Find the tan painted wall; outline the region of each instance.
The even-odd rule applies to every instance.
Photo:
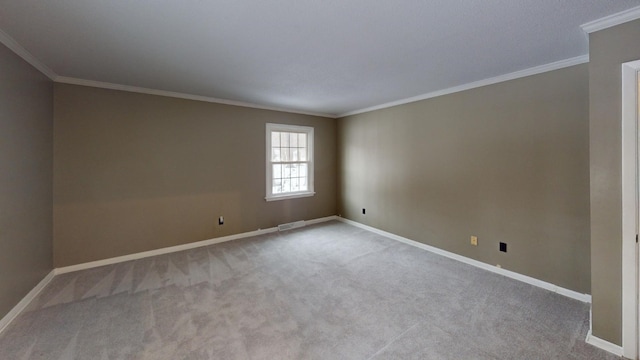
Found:
[[[0,44],[0,318],[7,314],[29,291],[41,281],[52,268],[52,132],[53,86],[51,81],[4,46]]]
[[[621,64],[627,62],[640,59],[640,20],[638,20],[590,34],[590,59],[589,70],[590,92],[590,152],[591,174],[591,239],[592,283],[593,335],[621,346],[622,338],[622,283],[621,263],[622,259],[621,194]]]
[[[337,120],[340,170],[339,211],[344,217],[489,264],[500,264],[504,268],[583,293],[590,293],[588,110],[588,68],[586,64]],[[479,236],[479,247],[470,246],[470,235]],[[508,243],[508,253],[498,252],[500,241]],[[362,215],[361,208],[366,208],[366,215]]]
[[[56,84],[54,95],[55,140],[54,147],[54,265],[59,267],[265,228],[292,221],[330,216],[336,214],[336,121],[332,119],[117,91],[70,85]],[[265,202],[265,126],[267,122],[315,126],[315,197],[270,202]],[[226,223],[218,227],[217,218],[222,214]]]

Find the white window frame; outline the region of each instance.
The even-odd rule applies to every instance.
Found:
[[[314,127],[281,124],[266,123],[266,201],[272,201],[297,198],[315,196],[314,187]],[[272,132],[290,132],[303,133],[307,134],[307,159],[306,163],[308,168],[307,181],[307,190],[304,191],[290,192],[282,194],[273,194],[273,163],[271,157],[272,143],[271,145]]]

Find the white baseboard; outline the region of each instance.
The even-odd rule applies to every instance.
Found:
[[[7,327],[22,311],[26,309],[31,302],[53,278],[55,275],[54,271],[52,270],[16,305],[0,320],[0,333],[2,333]]]
[[[171,253],[215,244],[279,231],[277,227],[263,229],[196,242],[158,249],[101,260],[54,269],[29,292],[15,307],[0,320],[0,334],[18,316],[56,275],[87,269],[118,263],[127,261],[140,259],[152,256]],[[311,225],[338,219],[337,215],[319,218],[304,221],[307,225]]]
[[[187,250],[196,248],[235,240],[250,237],[257,236],[278,231],[278,227],[274,227],[266,229],[261,229],[254,231],[225,236],[196,242],[163,248],[126,255],[74,265],[54,269],[55,276],[61,274],[108,265],[160,255]],[[319,218],[305,221],[306,225],[310,225],[337,219],[336,215],[327,217]]]
[[[332,216],[324,217],[305,221],[306,225],[311,225],[320,223],[334,220],[338,220],[340,219],[338,216],[334,215]]]
[[[164,254],[186,250],[269,233],[277,232],[277,227],[261,229],[255,231],[237,234],[186,244],[148,251],[107,259],[80,264],[54,269],[35,287],[5,316],[0,321],[0,333],[15,319],[56,275],[87,269]],[[308,226],[333,220],[338,220],[349,224],[390,238],[476,267],[496,273],[536,286],[546,289],[571,298],[585,302],[591,302],[591,296],[587,294],[582,294],[530,277],[494,266],[415,241],[363,224],[337,216],[331,216],[305,221]],[[593,336],[590,331],[585,342],[618,355],[622,355],[622,348]]]
[[[482,262],[428,245],[391,233],[341,217],[338,217],[339,220],[349,224],[390,238],[446,257],[452,259],[492,272],[557,293],[561,295],[587,303],[591,303],[591,295],[587,294],[583,294],[540,280]]]
[[[585,342],[594,346],[611,353],[617,356],[623,356],[623,349],[622,347],[607,341],[599,338],[593,335],[591,330],[589,330]]]

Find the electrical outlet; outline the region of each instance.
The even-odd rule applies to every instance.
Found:
[[[500,242],[499,245],[499,249],[501,252],[505,252],[506,254],[507,250],[507,244],[503,242]]]
[[[476,246],[478,245],[478,240],[477,236],[472,236],[471,235],[470,240],[471,245]]]
[[[221,225],[225,224],[224,223],[224,217],[222,216],[220,216],[218,220],[218,224]]]
[[[362,214],[365,215],[366,215],[366,210],[364,207],[362,210]]]

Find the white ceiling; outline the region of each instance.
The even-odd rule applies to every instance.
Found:
[[[342,114],[588,54],[588,39],[579,25],[640,5],[640,0],[405,0],[381,1],[359,0],[139,0],[135,1],[119,0],[0,0],[0,28],[58,76],[133,86],[250,103],[262,106],[334,115]]]

